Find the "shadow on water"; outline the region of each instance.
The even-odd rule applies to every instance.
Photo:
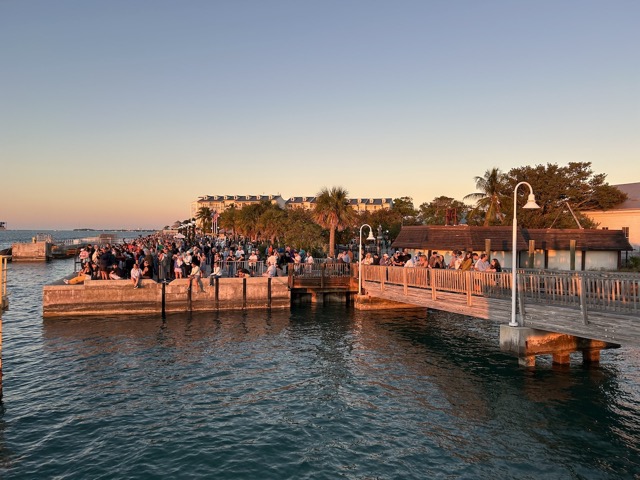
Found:
[[[519,368],[515,357],[499,351],[499,324],[444,312],[422,311],[390,320],[386,313],[367,314],[362,320],[363,341],[393,336],[396,343],[386,345],[388,355],[400,350],[406,354],[402,356],[405,365],[418,375],[436,383],[453,415],[487,423],[502,423],[504,430],[520,432],[523,438],[512,440],[521,442],[527,437],[534,439],[536,444],[547,446],[559,459],[576,457],[583,463],[599,470],[629,475],[640,471],[640,449],[637,440],[640,429],[640,416],[632,411],[640,406],[637,371],[621,372],[617,363],[606,364],[616,357],[626,355],[637,365],[637,349],[625,349],[603,352],[601,366],[583,367],[580,354],[573,358],[571,366],[556,366],[543,361],[534,369]],[[372,329],[379,329],[378,334],[370,335]],[[626,452],[617,460],[613,460],[620,452]],[[574,472],[582,471],[582,467],[576,466]],[[502,443],[499,436],[495,442]]]

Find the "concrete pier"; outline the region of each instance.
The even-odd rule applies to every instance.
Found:
[[[52,259],[52,243],[47,241],[36,241],[32,243],[14,243],[12,246],[12,261],[25,261],[38,262],[47,261]]]
[[[541,355],[551,355],[553,363],[557,365],[568,365],[570,361],[570,354],[574,352],[582,352],[583,364],[599,364],[601,349],[619,348],[620,345],[597,340],[588,339],[566,334],[551,332],[525,327],[512,327],[508,325],[500,325],[500,350],[514,353],[518,356],[518,360],[521,366],[531,367],[535,366],[536,356]]]
[[[164,305],[165,313],[196,311],[208,311],[240,309],[277,308],[289,308],[291,299],[286,277],[267,278],[262,276],[254,278],[219,278],[210,284],[208,279],[203,280],[204,291],[201,291],[197,283],[188,279],[177,279],[164,285],[151,280],[142,280],[140,288],[134,289],[130,280],[89,280],[77,285],[66,285],[61,281],[43,288],[43,318],[78,316],[103,315],[160,314]]]

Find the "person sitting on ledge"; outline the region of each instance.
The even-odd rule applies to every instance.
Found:
[[[241,278],[249,277],[251,276],[251,272],[248,269],[244,268],[240,268],[237,273],[236,276],[236,277]]]
[[[212,271],[212,273],[210,275],[211,277],[218,278],[222,277],[222,271],[219,260],[218,262],[217,260],[214,264]]]
[[[91,278],[91,265],[87,261],[84,265],[82,270],[78,272],[77,276],[69,280],[65,279],[63,280],[65,284],[73,285],[83,283],[87,278]]]
[[[143,267],[141,273],[142,278],[151,279],[153,279],[153,267],[148,260],[144,259]]]
[[[133,285],[135,289],[139,288],[140,283],[142,275],[142,272],[139,267],[137,263],[134,263],[134,264],[131,271],[130,277]]]
[[[121,270],[118,266],[118,265],[113,264],[111,271],[109,273],[109,279],[112,280],[120,280],[123,278],[123,274]]]

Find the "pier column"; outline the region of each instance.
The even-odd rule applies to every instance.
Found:
[[[518,356],[519,364],[525,366],[534,366],[536,355],[551,355],[555,365],[568,365],[570,361],[570,353],[578,351],[582,352],[584,365],[593,365],[599,363],[600,351],[607,348],[618,348],[619,345],[597,340],[593,340],[560,333],[546,331],[525,327],[512,327],[508,325],[500,325],[500,350],[514,353]]]
[[[595,365],[599,364],[601,351],[600,349],[582,349],[583,360],[583,364],[588,365]]]
[[[1,401],[3,397],[2,380],[3,382],[2,371],[2,309],[0,306],[0,401]]]

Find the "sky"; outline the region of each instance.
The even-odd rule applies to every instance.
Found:
[[[591,162],[594,173],[605,173],[609,184],[640,182],[640,1],[546,0],[533,1],[421,0],[295,0],[0,0],[0,218],[12,229],[119,228],[159,228],[188,217],[191,202],[204,195],[252,195],[313,196],[324,187],[342,186],[352,198],[411,197],[416,207],[441,195],[459,199],[476,190],[474,178],[495,167],[504,171],[528,165]]]

